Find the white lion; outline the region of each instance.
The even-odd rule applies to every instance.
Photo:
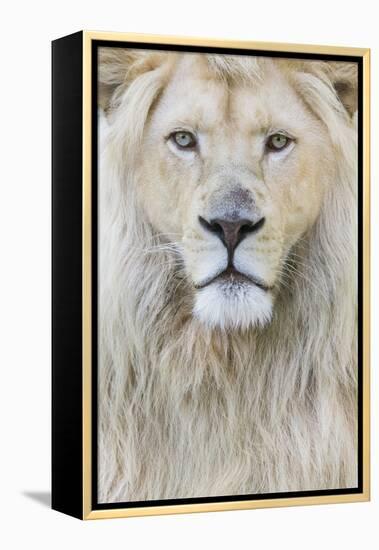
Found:
[[[313,61],[102,48],[99,60],[99,94],[102,118],[99,193],[100,262],[99,283],[99,502],[110,502],[346,488],[357,486],[357,426],[356,307],[357,238],[356,67],[354,63]]]

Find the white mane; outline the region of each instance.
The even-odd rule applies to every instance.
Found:
[[[154,232],[136,198],[136,180],[134,167],[145,121],[151,105],[164,84],[165,69],[157,65],[120,89],[103,138],[100,162],[99,380],[99,465],[98,478],[99,502],[111,502],[354,487],[357,483],[356,324],[356,132],[331,86],[328,73],[315,65],[313,72],[300,68],[294,72],[293,79],[310,107],[327,124],[335,149],[335,172],[319,218],[310,232],[291,251],[271,322],[267,327],[246,331],[224,332],[218,329],[207,329],[193,317],[191,291],[180,267],[180,257],[176,248]],[[236,64],[219,62],[217,70],[236,74]]]

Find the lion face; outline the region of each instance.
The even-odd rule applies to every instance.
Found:
[[[181,60],[152,112],[144,137],[139,173],[141,199],[150,222],[157,232],[176,244],[183,260],[185,272],[194,292],[193,314],[209,326],[245,328],[268,323],[272,316],[275,298],[280,290],[281,274],[289,250],[315,222],[319,212],[331,162],[331,145],[326,128],[307,107],[286,75],[275,62],[266,63],[259,82],[232,85],[215,77],[207,65],[197,56],[189,56]]]

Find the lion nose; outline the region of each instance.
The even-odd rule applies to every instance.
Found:
[[[216,218],[209,221],[209,222],[200,216],[199,217],[199,221],[202,226],[210,232],[216,235],[224,244],[228,251],[229,260],[232,259],[234,251],[239,244],[246,236],[259,230],[263,225],[266,219],[263,217],[256,221],[245,219],[240,219],[232,220]]]

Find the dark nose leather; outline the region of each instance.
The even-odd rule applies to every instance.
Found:
[[[259,230],[263,225],[265,221],[264,216],[257,221],[253,221],[248,219],[238,219],[234,220],[217,218],[209,221],[209,222],[200,216],[199,217],[199,221],[202,226],[210,232],[216,235],[223,243],[227,249],[230,263],[232,259],[235,249],[246,236]]]

